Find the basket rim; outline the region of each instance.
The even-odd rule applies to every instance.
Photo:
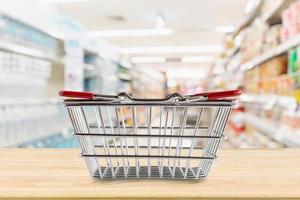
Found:
[[[81,106],[155,106],[176,107],[191,107],[195,106],[212,107],[236,107],[239,101],[237,99],[215,100],[204,100],[192,102],[184,102],[186,101],[180,102],[173,101],[167,102],[160,102],[138,101],[105,101],[97,99],[88,100],[82,99],[66,99],[63,101],[66,107]]]

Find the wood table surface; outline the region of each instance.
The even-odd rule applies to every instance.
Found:
[[[215,162],[209,175],[205,180],[199,181],[149,180],[126,180],[102,181],[98,179],[90,177],[85,165],[84,161],[79,155],[80,149],[0,149],[0,199],[63,199],[67,198],[80,199],[153,199],[236,199],[246,198],[253,199],[300,199],[300,149],[249,150],[220,150],[218,159]]]

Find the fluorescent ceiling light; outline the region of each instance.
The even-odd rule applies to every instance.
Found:
[[[192,63],[207,62],[212,62],[214,61],[214,57],[210,56],[185,56],[187,57],[182,57],[181,60],[181,62],[186,63]]]
[[[164,18],[160,15],[159,14],[156,18],[156,28],[159,29],[163,29],[165,26],[165,22]]]
[[[89,1],[87,0],[38,0],[42,3],[49,4],[64,3],[70,3],[74,2]]]
[[[219,26],[215,28],[215,32],[220,33],[231,33],[235,31],[235,26]]]
[[[199,79],[203,78],[207,76],[207,71],[202,69],[171,69],[167,71],[167,74],[168,78],[181,79],[185,79],[190,78]]]
[[[119,30],[114,30],[96,31],[91,31],[89,32],[91,36],[98,37],[121,37],[140,36],[157,36],[170,35],[174,33],[174,30],[172,29],[162,28],[164,29],[137,29]]]
[[[131,60],[132,63],[162,63],[166,62],[166,57],[132,57]]]
[[[120,53],[127,54],[148,54],[167,53],[192,53],[211,52],[220,52],[222,51],[222,47],[220,46],[212,45],[210,46],[173,46],[163,47],[159,46],[153,47],[130,47],[120,48]]]

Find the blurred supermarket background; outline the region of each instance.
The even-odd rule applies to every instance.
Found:
[[[72,128],[57,91],[62,89],[91,91],[103,94],[116,94],[120,92],[126,92],[142,98],[163,97],[170,93],[179,92],[183,94],[191,94],[204,91],[234,89],[238,88],[243,91],[240,107],[233,111],[226,130],[227,140],[222,144],[224,148],[259,148],[300,147],[300,114],[299,110],[300,94],[300,1],[290,0],[196,0],[109,0],[0,0],[0,147],[77,147],[78,143],[72,135]]]

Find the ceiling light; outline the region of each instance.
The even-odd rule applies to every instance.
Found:
[[[74,2],[89,1],[87,0],[38,0],[42,3],[49,4],[64,3],[70,3]]]
[[[215,28],[215,32],[220,33],[231,33],[235,31],[235,26],[219,26]]]
[[[164,18],[160,15],[159,14],[156,18],[156,27],[157,29],[161,29],[165,28],[165,22]]]
[[[91,36],[98,37],[121,37],[140,36],[157,36],[170,35],[174,33],[174,31],[173,29],[169,29],[165,28],[163,29],[137,29],[119,30],[114,30],[96,31],[91,31],[89,32]]]
[[[214,61],[214,57],[210,56],[185,56],[187,57],[182,57],[181,60],[181,62],[186,63],[192,63],[207,62],[212,62]]]
[[[153,47],[128,47],[120,48],[120,53],[127,54],[149,54],[168,53],[192,53],[211,52],[221,52],[223,48],[220,46],[214,45],[210,45],[212,46],[171,46],[163,47],[159,46]]]
[[[132,57],[131,60],[132,63],[162,63],[166,62],[166,58],[164,57]]]
[[[167,74],[168,78],[180,79],[184,79],[191,78],[199,79],[203,78],[207,76],[207,71],[202,69],[171,69],[167,71]]]

